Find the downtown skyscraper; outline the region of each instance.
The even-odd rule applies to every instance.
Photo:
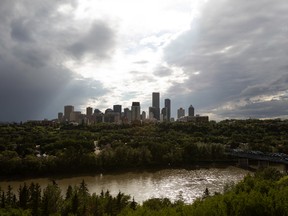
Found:
[[[194,108],[191,104],[190,107],[188,109],[188,116],[194,116],[195,115],[194,112]]]
[[[158,92],[153,92],[152,95],[152,109],[151,109],[153,113],[155,119],[160,120],[160,93]]]
[[[171,117],[171,100],[169,99],[165,99],[164,103],[165,107],[164,105],[166,113],[165,120],[170,121]]]
[[[136,120],[140,121],[141,120],[140,115],[140,108],[141,110],[140,106],[140,102],[132,102],[131,111],[131,121],[138,121]]]

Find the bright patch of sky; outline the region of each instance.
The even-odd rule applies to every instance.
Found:
[[[167,76],[159,78],[155,77],[154,71],[157,67],[168,65],[163,59],[163,48],[184,31],[188,30],[194,17],[198,17],[201,13],[200,9],[204,1],[198,1],[184,0],[175,2],[171,0],[161,0],[157,1],[151,0],[142,1],[128,0],[121,1],[107,0],[103,1],[85,0],[81,0],[78,7],[74,9],[69,5],[65,4],[60,6],[57,10],[65,14],[72,13],[75,20],[88,23],[92,23],[96,19],[104,19],[110,23],[113,28],[116,28],[118,40],[116,48],[111,54],[109,61],[101,62],[87,55],[82,61],[74,61],[70,59],[64,63],[69,69],[85,77],[100,80],[108,88],[113,88],[113,93],[105,105],[111,106],[115,103],[123,102],[127,106],[131,106],[131,101],[125,101],[125,94],[129,89],[137,92],[143,96],[133,98],[142,101],[147,99],[151,100],[151,93],[154,91],[165,92],[171,85],[171,81],[183,82],[187,78],[180,67],[171,66],[172,73]],[[142,74],[142,76],[135,75],[135,71]],[[97,102],[89,105],[97,106]],[[199,75],[199,72],[194,73]]]

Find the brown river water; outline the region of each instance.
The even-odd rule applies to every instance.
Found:
[[[90,193],[95,193],[99,194],[102,190],[109,190],[112,195],[116,195],[120,191],[135,198],[135,201],[141,203],[150,198],[164,198],[166,197],[173,201],[177,200],[181,196],[185,203],[192,203],[197,198],[202,196],[205,189],[208,188],[210,193],[218,192],[222,193],[224,185],[232,181],[236,183],[243,179],[250,172],[236,167],[231,166],[226,168],[204,168],[192,170],[180,169],[167,169],[155,171],[133,172],[106,174],[98,174],[73,177],[58,178],[54,179],[61,189],[64,195],[68,186],[79,185],[83,179],[86,183]],[[25,182],[18,180],[14,181],[1,181],[0,185],[2,189],[6,189],[9,184],[17,194],[18,187]],[[28,185],[32,182],[40,184],[43,190],[52,180],[48,178],[35,178],[24,180]]]

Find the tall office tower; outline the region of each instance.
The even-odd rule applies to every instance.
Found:
[[[122,107],[121,105],[113,105],[113,110],[115,113],[119,113],[120,118],[121,117]]]
[[[185,109],[183,109],[182,107],[178,109],[177,112],[177,117],[178,119],[184,116],[185,116]]]
[[[115,121],[115,115],[113,114],[115,114],[113,110],[109,108],[105,110],[104,121],[105,122],[111,123]]]
[[[95,119],[95,122],[104,122],[104,115],[100,110],[96,108],[94,111],[93,117],[94,116],[93,118]]]
[[[94,111],[94,115],[98,115],[103,113],[99,110],[99,109],[95,109]]]
[[[155,117],[156,108],[154,107],[149,107],[149,119],[154,119]]]
[[[160,106],[160,93],[158,92],[153,92],[152,95],[152,107],[159,108]]]
[[[165,102],[166,114],[166,120],[169,121],[170,121],[171,115],[171,100],[169,99],[165,99],[164,104]]]
[[[124,108],[124,117],[127,122],[131,122],[131,110],[128,109],[130,108]]]
[[[144,111],[142,111],[141,120],[145,120],[146,118],[146,112]]]
[[[65,107],[64,105],[64,121],[70,121],[70,116],[73,111],[74,113],[74,106],[70,105],[66,105]]]
[[[61,122],[63,121],[63,114],[64,113],[60,112],[58,114],[58,121]]]
[[[79,111],[73,111],[70,115],[70,121],[77,122],[79,123],[79,121],[81,118],[81,112]]]
[[[167,121],[167,108],[165,107],[164,108],[163,107],[161,111],[162,121]]]
[[[93,110],[93,108],[91,107],[87,107],[86,110],[86,116],[88,117],[92,116]]]
[[[128,117],[129,110],[130,112],[129,108],[124,108],[124,117],[128,118],[126,117]]]
[[[194,108],[191,104],[190,107],[188,109],[188,116],[194,116]]]
[[[154,116],[155,119],[160,120],[160,93],[158,92],[153,92],[152,95],[152,107],[156,108],[155,109]]]
[[[140,120],[141,120],[140,117],[140,102],[132,102],[131,111],[132,112],[131,121]]]

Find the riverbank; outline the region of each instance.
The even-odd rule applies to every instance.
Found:
[[[189,170],[200,169],[205,168],[203,169],[216,168],[225,168],[231,166],[237,166],[237,160],[235,160],[201,161],[193,164],[175,165],[169,165],[171,164],[163,165],[145,166],[134,168],[136,167],[130,168],[132,167],[124,168],[115,168],[96,170],[92,172],[83,171],[75,172],[69,172],[68,169],[66,173],[60,172],[47,173],[35,174],[31,173],[18,175],[18,174],[6,176],[0,176],[0,181],[15,181],[20,180],[25,181],[26,179],[37,178],[45,178],[58,179],[70,177],[74,177],[86,175],[88,176],[91,175],[91,176],[99,174],[116,174],[120,173],[120,174],[128,172],[134,172],[139,173],[147,171],[151,172],[160,170],[165,169],[185,169]],[[245,169],[247,168],[242,168]]]

